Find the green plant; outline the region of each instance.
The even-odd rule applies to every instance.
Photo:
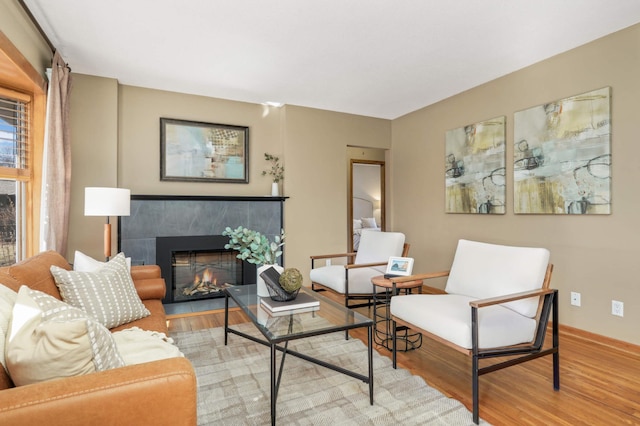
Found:
[[[231,249],[239,251],[237,258],[244,260],[250,263],[259,265],[274,264],[276,260],[282,253],[281,247],[283,246],[285,235],[283,229],[280,236],[276,235],[273,241],[269,241],[267,237],[259,232],[239,226],[235,229],[231,229],[230,227],[226,227],[222,234],[229,237],[229,243],[225,245],[225,249]]]
[[[282,288],[288,293],[292,293],[301,288],[303,281],[303,277],[299,270],[295,268],[286,268],[280,276],[279,281]]]
[[[280,163],[280,158],[267,153],[264,153],[265,160],[271,163],[271,167],[269,169],[262,171],[262,177],[267,175],[272,176],[273,182],[277,183],[284,179],[284,167]]]

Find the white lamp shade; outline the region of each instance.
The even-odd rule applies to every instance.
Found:
[[[130,216],[130,189],[102,187],[85,187],[85,216]]]

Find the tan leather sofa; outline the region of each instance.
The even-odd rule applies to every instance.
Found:
[[[187,358],[173,358],[129,366],[87,375],[54,380],[19,387],[15,387],[0,365],[0,424],[5,425],[161,425],[195,425],[197,421],[196,400],[197,396],[195,372]],[[70,270],[71,266],[61,255],[49,250],[11,266],[0,268],[0,283],[17,291],[22,284],[62,299],[49,269],[54,265]],[[165,285],[157,265],[132,266],[131,272],[137,291],[144,304],[152,312],[150,316],[113,329],[112,331],[136,326],[148,330],[167,332],[166,317],[162,302],[165,292]]]

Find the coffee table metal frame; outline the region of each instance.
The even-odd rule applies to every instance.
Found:
[[[287,354],[324,367],[360,380],[369,385],[369,394],[370,404],[373,405],[373,320],[358,313],[305,288],[301,289],[320,301],[320,307],[317,311],[309,312],[297,312],[293,310],[282,316],[278,316],[279,327],[270,327],[269,321],[264,321],[264,315],[268,315],[260,305],[259,299],[256,293],[256,285],[242,285],[228,288],[224,290],[225,296],[225,345],[227,345],[229,333],[237,335],[263,345],[270,347],[271,403],[271,422],[274,426],[276,422],[276,402],[285,359]],[[368,337],[367,347],[368,355],[368,375],[364,375],[292,350],[288,348],[289,341],[299,339],[341,331],[346,331],[366,326]],[[233,300],[251,320],[264,337],[264,340],[229,327],[229,297]],[[293,326],[295,321],[304,321],[315,316],[320,316],[328,320],[328,324],[312,326],[302,331],[295,331]],[[277,351],[282,352],[279,369],[277,365]],[[288,322],[288,327],[282,327],[282,319]]]

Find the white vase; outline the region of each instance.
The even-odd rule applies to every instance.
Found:
[[[279,183],[277,182],[272,182],[271,195],[274,196],[279,196]]]
[[[275,264],[272,265],[268,264],[266,265],[262,265],[256,268],[257,278],[256,276],[257,290],[257,295],[260,297],[269,297],[270,295],[266,284],[262,278],[260,277],[260,273],[271,267],[273,267],[280,273],[284,272],[284,268],[279,265]]]

